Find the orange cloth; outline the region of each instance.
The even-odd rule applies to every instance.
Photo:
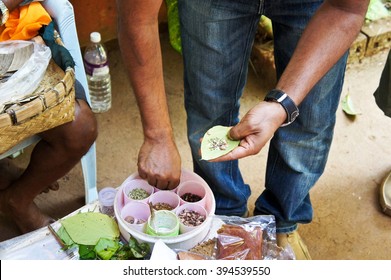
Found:
[[[52,20],[50,16],[44,8],[39,2],[33,2],[28,5],[19,7],[11,12],[7,21],[4,26],[0,27],[0,41],[13,40],[29,40],[38,35],[38,32],[43,25],[48,25]]]

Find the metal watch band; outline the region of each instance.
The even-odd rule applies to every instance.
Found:
[[[1,15],[0,22],[0,26],[2,26],[7,22],[9,15],[9,11],[8,9],[2,0],[0,0],[0,7]]]
[[[290,124],[291,123],[297,118],[299,114],[299,110],[295,103],[294,102],[284,91],[276,89],[272,89],[274,90],[269,91],[264,100],[267,101],[271,101],[280,103],[286,112],[287,113],[287,117],[286,121],[280,126],[285,126]]]

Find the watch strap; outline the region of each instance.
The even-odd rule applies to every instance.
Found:
[[[299,110],[295,103],[294,102],[284,91],[278,89],[274,89],[270,91],[269,91],[264,100],[267,101],[271,101],[279,103],[284,109],[287,113],[287,117],[286,121],[280,126],[285,126],[290,124],[291,123],[297,118],[299,114]]]

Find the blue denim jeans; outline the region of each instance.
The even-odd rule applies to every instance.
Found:
[[[274,47],[277,78],[283,72],[306,25],[323,1],[275,0],[179,0],[178,5],[180,17],[182,48],[184,63],[184,76],[185,106],[187,113],[188,138],[193,156],[194,171],[206,180],[213,191],[216,201],[216,214],[225,215],[243,215],[247,210],[247,204],[251,191],[250,186],[244,182],[237,161],[214,163],[200,160],[199,151],[201,138],[208,129],[215,125],[233,126],[239,122],[240,99],[247,80],[249,58],[260,16],[264,14],[273,21]],[[276,219],[277,232],[290,232],[296,229],[298,223],[310,223],[313,217],[313,212],[309,192],[324,171],[332,139],[335,122],[335,113],[338,106],[344,77],[347,55],[345,55],[312,90],[300,105],[300,115],[296,121],[290,125],[279,129],[271,141],[268,156],[265,183],[265,189],[256,201],[254,213],[274,215]],[[253,166],[253,172],[262,172],[259,167]]]

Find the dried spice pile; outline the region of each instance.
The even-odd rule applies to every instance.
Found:
[[[218,149],[219,150],[226,150],[228,147],[227,141],[225,139],[217,138],[219,137],[216,137],[209,139],[209,150],[213,151]]]
[[[178,214],[178,219],[179,217],[180,222],[186,226],[191,226],[195,227],[200,225],[205,221],[206,217],[203,215],[197,212],[192,210],[184,209],[183,211]]]
[[[153,205],[153,209],[158,211],[159,210],[169,210],[169,211],[173,210],[173,208],[170,204],[162,202],[158,202],[160,203],[157,203]]]
[[[192,203],[193,202],[197,202],[201,200],[202,198],[201,196],[194,194],[190,193],[186,193],[181,196],[181,197],[184,201]]]
[[[140,188],[138,188],[131,190],[128,195],[129,197],[130,198],[136,200],[142,200],[148,197],[149,197],[150,194],[145,190]]]

